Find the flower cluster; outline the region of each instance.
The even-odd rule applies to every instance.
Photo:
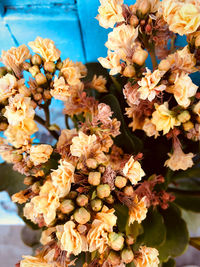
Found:
[[[99,58],[100,63],[105,67],[111,69],[110,75],[121,73],[124,77],[129,77],[129,81],[125,84],[123,92],[129,107],[126,107],[126,114],[131,120],[129,125],[133,131],[138,130],[143,130],[147,136],[156,138],[161,135],[166,135],[167,139],[172,139],[172,146],[173,152],[168,154],[170,158],[164,164],[173,170],[185,170],[193,166],[194,153],[184,154],[180,140],[181,139],[196,141],[200,141],[199,106],[199,96],[198,87],[191,79],[190,74],[199,71],[200,47],[200,5],[198,0],[177,1],[167,0],[160,1],[146,0],[137,0],[135,5],[129,6],[124,5],[122,1],[108,1],[113,3],[108,5],[102,3],[103,8],[99,8],[99,13],[98,18],[101,26],[115,27],[113,31],[108,34],[108,41],[106,44],[109,50],[107,59]],[[176,38],[175,34],[186,35],[188,43],[186,46],[177,50],[174,44]],[[152,60],[153,71],[144,68],[144,64],[147,58],[148,52]],[[171,39],[171,48],[167,43]],[[157,57],[162,60],[157,64]]]

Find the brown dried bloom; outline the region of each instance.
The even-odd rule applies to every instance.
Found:
[[[52,61],[57,61],[60,57],[60,53],[61,53],[56,47],[53,41],[49,39],[44,39],[40,37],[38,37],[34,40],[36,41],[29,42],[28,44],[32,49],[34,52],[40,54],[44,60],[45,61],[47,62]]]
[[[2,51],[2,53],[1,58],[6,67],[11,68],[18,77],[21,75],[22,68],[21,66],[23,62],[31,57],[29,50],[26,45],[22,45],[18,47],[12,47],[10,50],[6,51]]]
[[[37,145],[31,146],[30,153],[30,159],[33,163],[36,166],[42,163],[43,163],[47,162],[51,155],[53,151],[53,149],[50,145],[44,144],[40,145]]]

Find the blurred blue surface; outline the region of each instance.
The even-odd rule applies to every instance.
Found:
[[[98,22],[95,18],[98,12],[99,0],[12,0],[0,0],[0,42],[1,50],[7,50],[13,46],[17,46],[23,44],[27,44],[38,36],[45,38],[49,38],[55,41],[56,45],[62,52],[61,56],[63,60],[68,57],[75,61],[89,62],[96,61],[99,56],[106,56],[107,50],[104,44],[107,39],[107,35],[109,31],[99,26]],[[8,195],[3,191],[0,195],[0,224],[5,224],[9,223],[16,224],[22,223],[20,219],[16,216],[16,212],[14,204],[10,203]],[[64,128],[64,120],[61,116],[62,103],[54,100],[51,106],[52,123],[56,123],[62,128]],[[193,78],[198,85],[200,82],[200,74],[195,74]],[[178,45],[185,45],[185,39],[179,38],[177,42]],[[135,0],[125,0],[125,4],[134,4]],[[147,65],[151,67],[149,60]]]

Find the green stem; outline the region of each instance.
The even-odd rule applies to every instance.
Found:
[[[34,118],[36,122],[37,122],[46,128],[51,135],[57,140],[58,140],[59,136],[57,132],[49,129],[50,128],[46,125],[46,121],[42,119],[42,118],[37,115],[36,114]]]
[[[110,76],[114,84],[116,89],[121,93],[121,85],[120,84],[114,76]]]

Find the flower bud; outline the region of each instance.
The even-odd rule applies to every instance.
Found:
[[[95,159],[90,158],[86,160],[86,164],[88,168],[95,169],[97,168],[98,162],[97,163],[96,159]]]
[[[134,257],[133,251],[129,248],[126,248],[125,250],[124,248],[121,254],[122,261],[126,264],[131,263],[133,261]]]
[[[112,251],[110,251],[109,256],[108,254],[107,260],[111,266],[115,266],[119,265],[121,261],[120,257],[116,252]]]
[[[135,241],[134,237],[132,235],[128,235],[127,237],[126,235],[126,244],[129,245],[133,245]]]
[[[34,100],[39,101],[42,99],[42,94],[38,93],[33,95],[34,99]]]
[[[42,73],[38,73],[35,77],[36,81],[38,85],[42,85],[46,83],[47,81],[46,76]]]
[[[194,124],[190,121],[186,122],[183,124],[183,126],[184,130],[187,131],[188,131],[194,128]]]
[[[119,234],[114,232],[110,232],[112,233],[109,233],[109,244],[113,250],[118,251],[122,249],[124,245],[124,238],[122,234],[120,232]]]
[[[171,65],[169,61],[167,59],[163,59],[165,60],[162,60],[158,66],[158,69],[161,71],[166,71],[166,72],[170,69]]]
[[[126,66],[126,67],[123,72],[123,74],[125,77],[129,77],[130,78],[135,76],[136,72],[134,66],[130,65]]]
[[[34,66],[30,67],[28,71],[30,72],[33,77],[35,77],[39,72],[40,74],[40,70],[38,66],[36,65],[32,65]]]
[[[100,173],[104,173],[105,171],[105,166],[99,166],[98,170],[99,170]]]
[[[148,13],[150,11],[151,5],[149,1],[150,0],[144,0],[140,1],[140,2],[138,6],[138,11],[142,13],[144,15]]]
[[[101,209],[103,205],[102,200],[98,199],[95,199],[91,201],[91,206],[92,210],[96,212],[101,210]]]
[[[31,64],[27,62],[23,62],[22,66],[25,71],[28,71],[31,66]]]
[[[68,200],[65,200],[61,203],[60,208],[61,212],[65,214],[68,214],[72,212],[75,208],[74,202],[70,199],[66,199]]]
[[[40,56],[37,54],[36,54],[31,57],[31,61],[33,65],[41,65],[42,64],[42,60]]]
[[[78,205],[82,207],[87,205],[88,203],[88,197],[87,196],[82,194],[83,195],[79,195],[76,200],[77,205]]]
[[[75,191],[70,191],[68,195],[67,194],[67,198],[71,199],[75,199],[76,198],[78,193]]]
[[[44,68],[47,72],[54,73],[56,68],[56,66],[54,62],[45,62],[44,64]]]
[[[77,231],[78,229],[79,233],[84,235],[85,234],[87,230],[87,226],[80,224],[77,226]]]
[[[110,186],[107,184],[100,184],[102,185],[98,185],[97,190],[97,196],[102,199],[105,198],[106,198],[110,195],[111,189],[110,191]]]
[[[89,221],[91,216],[90,215],[90,214],[86,209],[82,207],[82,208],[77,209],[74,214],[74,218],[76,221],[77,222],[80,224],[85,224]]]
[[[190,120],[191,117],[189,112],[186,110],[184,111],[180,114],[178,116],[178,120],[182,123],[184,123]]]
[[[121,189],[122,188],[126,186],[127,180],[125,177],[121,176],[116,176],[115,181],[115,185],[116,187]]]
[[[108,204],[113,204],[114,202],[114,198],[110,193],[109,197],[108,197],[105,199]]]
[[[134,194],[134,190],[132,186],[126,186],[123,191],[124,191],[125,195],[130,196],[132,196]]]
[[[96,186],[100,184],[101,177],[101,173],[99,172],[90,172],[88,176],[88,180],[89,184],[94,185],[92,186]]]
[[[137,48],[134,53],[132,57],[132,61],[138,65],[141,66],[144,64],[148,56],[148,52],[140,48]]]
[[[33,177],[29,176],[28,176],[24,178],[24,184],[29,186],[33,184],[33,179],[34,181]]]
[[[60,61],[59,60],[56,64],[56,68],[59,70],[61,70],[63,65],[64,64]]]
[[[4,131],[8,128],[8,124],[5,122],[1,122],[0,125],[0,131]]]
[[[175,80],[176,80],[177,74],[176,73],[172,73],[169,78],[168,80],[170,84],[174,84]]]
[[[37,194],[40,192],[40,183],[39,182],[35,182],[32,186],[31,188],[34,193]]]
[[[43,95],[45,99],[50,100],[52,97],[49,90],[44,90]]]
[[[137,27],[139,23],[139,18],[138,20],[137,16],[133,15],[130,17],[130,25],[135,27],[136,28]]]

